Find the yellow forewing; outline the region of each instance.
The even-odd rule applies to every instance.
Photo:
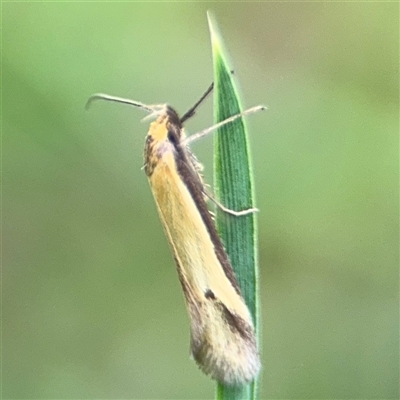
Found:
[[[173,155],[169,153],[156,167],[150,179],[151,187],[168,236],[174,247],[174,252],[186,277],[192,285],[203,294],[210,288],[218,298],[229,308],[233,310],[244,319],[251,320],[248,309],[238,295],[226,276],[216,256],[212,242],[198,210],[188,190],[174,167]]]

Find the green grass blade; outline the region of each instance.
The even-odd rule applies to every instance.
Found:
[[[243,117],[220,128],[215,136],[214,171],[214,183],[216,196],[223,205],[233,210],[242,210],[254,207],[253,182],[246,128]],[[245,301],[253,317],[257,336],[259,336],[258,309],[258,275],[257,242],[256,238],[257,230],[255,214],[237,217],[225,213],[217,209],[216,222],[219,233],[223,241],[234,270]],[[221,44],[221,40],[215,29],[215,25],[208,14],[212,45],[214,72],[214,113],[215,123],[219,122],[242,111],[236,89]],[[217,395],[217,400],[244,400],[257,399],[257,382],[255,381],[250,384],[236,387],[222,385],[218,382]]]

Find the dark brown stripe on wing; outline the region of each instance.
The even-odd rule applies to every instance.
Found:
[[[218,234],[204,198],[203,189],[203,185],[198,174],[194,169],[188,158],[187,152],[179,143],[174,146],[176,151],[175,156],[175,160],[179,174],[185,184],[197,206],[214,246],[215,253],[221,265],[226,276],[238,294],[241,295],[240,289],[236,280],[234,273],[227,255],[225,251],[221,240]]]
[[[221,311],[223,319],[226,321],[230,328],[233,332],[237,332],[242,338],[250,343],[254,343],[254,333],[253,329],[246,321],[236,314],[232,313],[222,302],[218,302],[217,306]]]

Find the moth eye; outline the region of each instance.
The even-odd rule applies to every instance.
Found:
[[[208,299],[215,300],[216,298],[213,292],[211,291],[213,290],[207,289],[204,295],[205,295],[205,298]]]
[[[178,140],[177,136],[176,135],[173,131],[168,131],[168,139],[171,143],[176,144]]]

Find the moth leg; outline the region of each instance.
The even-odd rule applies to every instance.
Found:
[[[213,197],[208,191],[204,190],[203,191],[204,195],[210,199],[217,207],[226,213],[231,215],[238,216],[242,216],[257,212],[260,211],[256,208],[251,208],[244,210],[238,211],[232,210],[224,206]]]

